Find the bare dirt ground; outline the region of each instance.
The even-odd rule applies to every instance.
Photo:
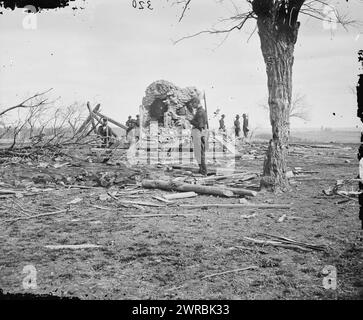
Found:
[[[262,191],[248,201],[255,203],[292,204],[292,209],[220,208],[198,209],[181,209],[177,204],[239,203],[239,199],[200,195],[194,198],[178,200],[172,205],[166,205],[152,198],[169,192],[134,188],[142,178],[173,175],[173,171],[166,172],[164,167],[145,167],[129,168],[64,158],[49,160],[42,164],[38,160],[26,159],[14,161],[2,160],[0,172],[0,189],[19,190],[14,194],[0,196],[0,287],[4,293],[31,293],[88,299],[362,299],[363,259],[362,242],[358,241],[360,227],[357,198],[344,202],[345,198],[338,195],[327,196],[321,191],[335,185],[336,180],[356,178],[358,171],[356,156],[357,145],[333,145],[337,148],[306,148],[302,146],[291,146],[288,161],[290,168],[299,167],[306,171],[315,171],[307,177],[292,179],[291,190],[283,194],[274,194]],[[259,232],[327,246],[327,251],[303,251],[248,242],[243,237],[261,238]],[[37,289],[25,290],[22,285],[24,277],[23,267],[30,264],[36,268]],[[329,264],[337,269],[337,288],[328,290],[323,287],[323,270]],[[237,168],[253,172],[261,172],[263,159],[251,157],[237,161]],[[71,250],[67,249],[57,250],[47,249],[45,245],[80,244],[88,243],[103,246],[99,248]],[[163,207],[133,206],[121,206],[117,199],[158,203]],[[9,220],[63,209],[68,211],[31,219]],[[196,214],[183,216],[130,217],[136,215],[178,213]],[[250,266],[258,268],[204,278],[204,276]],[[245,146],[245,152],[255,149],[262,153],[263,146]],[[92,186],[88,189],[68,188],[66,184]],[[66,166],[54,168],[54,164],[67,162]],[[69,153],[72,157],[80,151],[75,150]],[[112,196],[105,200],[107,190]],[[286,213],[286,220],[278,221]],[[82,200],[67,204],[77,198]],[[250,219],[244,216],[254,214]]]

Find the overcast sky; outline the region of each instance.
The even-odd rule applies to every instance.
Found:
[[[12,105],[37,92],[53,88],[53,96],[61,96],[58,105],[66,105],[76,101],[82,102],[101,103],[102,112],[123,123],[129,114],[136,114],[147,86],[155,80],[164,79],[172,82],[181,87],[194,86],[205,91],[210,114],[219,107],[226,116],[227,125],[231,125],[235,114],[249,113],[252,128],[269,126],[269,116],[259,105],[267,98],[266,74],[257,33],[249,37],[255,26],[254,20],[241,31],[232,33],[221,46],[221,37],[204,35],[173,45],[173,40],[211,27],[221,18],[226,18],[233,14],[233,7],[228,0],[221,4],[215,0],[194,0],[184,19],[178,23],[181,7],[171,5],[172,0],[150,0],[153,10],[133,9],[131,0],[95,0],[85,2],[85,10],[73,10],[69,8],[37,14],[37,29],[25,30],[22,23],[25,15],[21,9],[5,12],[0,17],[0,109]],[[356,85],[358,72],[357,51],[363,48],[363,37],[358,28],[329,30],[324,27],[322,22],[301,16],[301,25],[295,55],[293,90],[305,95],[311,108],[311,121],[292,120],[292,127],[350,127],[361,125],[356,115],[356,97],[351,91],[351,87]],[[356,18],[363,17],[363,1],[351,0],[347,2],[342,0],[339,8]]]

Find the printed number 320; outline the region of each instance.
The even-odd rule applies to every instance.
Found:
[[[154,10],[153,9],[151,6],[151,2],[150,0],[146,1],[139,1],[133,0],[132,3],[133,8],[137,8],[138,6],[138,9],[142,10],[146,8],[150,10]],[[147,6],[145,8],[145,2]]]

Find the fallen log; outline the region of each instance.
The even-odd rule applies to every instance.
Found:
[[[253,196],[253,197],[257,195],[257,192],[255,191],[245,189],[241,188],[234,188],[228,187],[228,190],[232,191],[234,194],[238,195],[249,196]]]
[[[199,179],[199,181],[205,182],[206,181],[215,181],[232,178],[238,180],[242,181],[246,181],[254,178],[258,175],[254,174],[238,173],[237,173],[232,174],[224,175],[219,176],[215,175],[204,178]]]
[[[216,204],[210,203],[212,204],[192,204],[180,205],[180,207],[187,208],[187,209],[202,208],[210,208],[214,207],[227,208],[249,208],[268,209],[291,209],[291,205],[277,204],[243,204],[239,203],[235,204],[221,204],[223,203]]]
[[[201,194],[205,194],[221,196],[229,197],[233,196],[233,192],[225,188],[216,187],[210,186],[196,185],[179,182],[166,181],[162,180],[142,180],[142,187],[150,189],[159,189],[171,191],[176,191],[187,192],[192,191]]]

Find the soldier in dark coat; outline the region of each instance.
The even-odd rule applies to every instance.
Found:
[[[135,124],[135,120],[131,118],[133,117],[129,116],[128,115],[128,120],[126,122],[126,127],[127,127],[126,131],[126,135],[134,128]]]
[[[240,135],[241,128],[240,119],[239,121],[240,116],[238,115],[236,115],[236,118],[234,122],[235,134],[236,137],[239,137]]]
[[[244,137],[247,138],[249,130],[249,127],[248,118],[246,114],[243,114],[243,129]]]
[[[200,169],[199,172],[204,175],[207,175],[207,170],[205,158],[206,142],[207,117],[207,115],[205,111],[201,105],[199,99],[195,98],[192,103],[197,107],[195,114],[193,118],[190,122],[193,127],[193,135],[194,153]]]
[[[223,113],[221,116],[221,119],[219,121],[219,130],[223,131],[224,132],[226,131],[225,124],[224,120],[225,116]]]
[[[118,137],[108,125],[108,120],[104,118],[103,117],[101,125],[98,127],[97,132],[102,138],[102,148],[107,148],[112,144],[110,141],[112,136],[114,137]]]

